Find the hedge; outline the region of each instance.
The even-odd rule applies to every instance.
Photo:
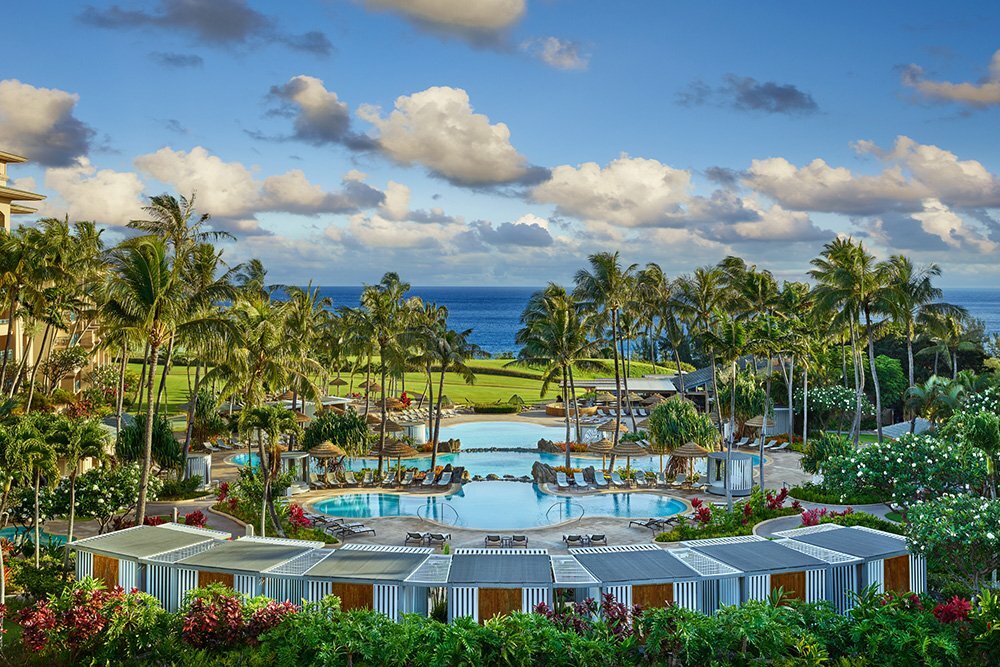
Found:
[[[515,414],[520,412],[520,406],[506,403],[493,404],[487,403],[478,403],[473,405],[474,412],[477,414]]]

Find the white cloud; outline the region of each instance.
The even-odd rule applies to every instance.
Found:
[[[965,224],[961,217],[937,200],[932,198],[923,202],[923,210],[910,216],[919,222],[923,231],[939,238],[951,248],[969,250],[982,254],[992,253],[998,249],[999,244],[984,237],[981,233]]]
[[[255,215],[262,211],[278,211],[306,215],[346,212],[377,206],[383,199],[382,193],[359,180],[357,173],[349,173],[340,191],[331,192],[310,181],[300,169],[259,179],[241,162],[227,162],[198,145],[187,152],[165,147],[153,153],[136,157],[135,164],[140,170],[181,193],[197,193],[199,210],[208,212],[226,228],[248,233],[259,230]]]
[[[385,193],[385,197],[380,207],[381,214],[385,217],[391,220],[402,220],[406,218],[410,211],[409,207],[410,199],[410,188],[403,184],[392,181],[388,181]]]
[[[509,27],[519,20],[525,13],[525,0],[366,0],[369,7],[394,11],[422,24],[427,24],[442,29],[458,29],[486,31],[498,31]]]
[[[372,148],[374,143],[367,137],[351,131],[351,120],[348,105],[339,99],[336,93],[327,89],[321,79],[305,75],[297,75],[284,84],[272,87],[269,94],[272,99],[279,100],[284,106],[275,113],[290,115],[294,117],[292,138],[317,146],[333,143],[340,143],[357,150]]]
[[[357,113],[379,130],[378,143],[384,153],[401,164],[421,163],[435,174],[459,185],[489,185],[515,182],[529,174],[526,159],[511,145],[509,128],[503,123],[492,124],[486,115],[474,113],[467,92],[461,88],[432,87],[412,95],[397,97],[394,111],[383,117],[379,108],[365,105]]]
[[[565,165],[554,168],[550,179],[536,186],[530,194],[535,202],[555,204],[559,213],[587,221],[604,221],[627,227],[655,226],[662,224],[673,214],[680,212],[682,204],[688,200],[691,178],[690,171],[677,169],[653,159],[635,158],[623,154],[603,168],[595,162],[587,162],[576,167]]]
[[[90,221],[111,226],[123,227],[132,219],[139,217],[144,203],[141,197],[145,186],[137,174],[130,172],[120,172],[109,169],[98,170],[87,158],[81,158],[75,166],[46,169],[44,180],[45,187],[56,194],[42,204],[39,215],[58,217],[66,215],[73,221]]]
[[[800,211],[789,211],[776,204],[766,208],[751,198],[743,200],[743,204],[755,214],[753,219],[713,225],[703,231],[709,236],[724,242],[793,242],[827,240],[834,238],[834,233],[820,228],[812,221],[808,213]]]
[[[563,39],[553,36],[529,40],[521,44],[521,48],[543,62],[554,68],[566,70],[585,70],[589,63],[589,55],[584,52],[579,44],[571,40]]]
[[[986,107],[1000,104],[1000,50],[997,50],[992,56],[987,77],[979,83],[934,81],[925,79],[923,69],[916,65],[911,65],[903,71],[903,83],[929,98],[965,104],[977,107]]]
[[[882,151],[871,142],[862,141],[855,144],[859,152],[878,155],[887,166],[875,175],[859,175],[844,167],[834,167],[817,158],[804,167],[797,167],[784,158],[777,157],[753,161],[744,181],[746,185],[792,209],[866,215],[874,215],[891,210],[919,211],[923,200],[930,198],[940,199],[949,206],[968,207],[1000,207],[1000,181],[976,160],[959,160],[955,154],[931,145],[922,145],[905,136],[899,136],[891,151]]]
[[[63,167],[71,166],[77,158],[87,156],[94,131],[74,116],[75,106],[79,100],[78,95],[56,89],[40,88],[14,79],[0,81],[0,146],[9,151],[24,155],[30,160],[46,166]]]

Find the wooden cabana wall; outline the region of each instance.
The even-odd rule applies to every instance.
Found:
[[[543,549],[457,549],[452,558],[448,584],[448,609],[449,621],[462,617],[472,617],[481,623],[498,615],[503,616],[517,611],[530,612],[540,603],[552,604],[552,571],[547,551]]]

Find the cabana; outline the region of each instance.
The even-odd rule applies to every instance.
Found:
[[[709,492],[718,495],[726,495],[725,479],[728,473],[730,484],[730,491],[733,496],[741,497],[750,495],[753,484],[753,457],[749,454],[735,451],[728,453],[731,457],[729,469],[727,469],[727,451],[707,453],[708,463]]]
[[[863,561],[858,557],[820,546],[785,538],[774,539],[776,544],[793,549],[827,562],[829,566],[827,572],[825,587],[827,600],[833,604],[838,613],[845,614],[854,607],[855,596],[859,591],[859,566]]]
[[[309,491],[310,489],[309,485],[312,476],[310,466],[310,453],[306,451],[297,450],[281,452],[280,457],[280,466],[282,471],[293,473],[293,478],[287,492],[288,496]]]
[[[471,617],[481,623],[498,615],[505,615],[516,611],[531,612],[540,601],[551,604],[553,579],[550,559],[545,549],[470,549],[455,549],[448,577],[448,622],[460,617]]]
[[[219,544],[214,548],[177,560],[168,554],[164,557],[154,557],[149,559],[150,568],[161,567],[168,571],[165,607],[169,609],[180,603],[190,590],[213,583],[220,583],[248,596],[263,595],[266,572],[299,557],[308,552],[325,546],[322,542],[263,537],[244,537],[237,540]]]
[[[700,610],[698,573],[667,550],[651,544],[635,544],[618,546],[574,548],[569,551],[600,583],[599,594],[610,594],[619,602],[629,606],[633,604],[641,605],[645,609],[675,604],[688,609]]]
[[[196,453],[192,452],[187,455],[185,464],[186,478],[190,479],[196,476],[201,477],[201,483],[198,488],[201,490],[206,490],[212,487],[212,458],[210,453]]]
[[[740,601],[740,578],[742,574],[740,570],[692,549],[674,547],[669,552],[689,567],[697,572],[702,579],[698,582],[699,589],[698,610],[706,614],[714,614],[723,605],[738,605]]]
[[[159,526],[139,526],[78,540],[67,546],[76,552],[76,579],[90,577],[100,580],[109,588],[120,586],[127,590],[134,588],[148,591],[155,577],[148,573],[143,559],[176,552],[185,556],[208,550],[232,536],[228,533],[172,523],[166,523]]]
[[[826,599],[827,562],[793,549],[785,547],[759,536],[752,535],[682,542],[682,545],[732,567],[740,571],[740,603],[752,600],[766,600],[774,590],[781,588],[786,596],[812,602]]]
[[[837,551],[860,559],[858,584],[861,589],[874,584],[879,592],[887,591],[926,593],[926,562],[924,558],[909,552],[904,537],[862,526],[846,527],[830,524],[822,524],[817,526],[805,527],[778,532],[777,536],[804,543]]]
[[[396,621],[404,613],[418,613],[427,614],[429,587],[405,581],[420,568],[433,552],[432,548],[399,546],[351,544],[335,550],[325,550],[327,554],[302,573],[306,584],[306,600],[317,601],[331,594],[340,597],[342,610],[361,609],[375,610]]]

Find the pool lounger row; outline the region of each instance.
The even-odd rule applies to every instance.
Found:
[[[842,614],[850,610],[854,594],[870,584],[881,590],[924,592],[927,572],[923,559],[907,552],[903,538],[876,530],[827,524],[781,532],[774,541],[755,536],[689,541],[667,550],[652,544],[571,548],[569,554],[552,554],[536,548],[458,548],[448,555],[437,554],[429,547],[348,544],[336,549],[323,548],[323,543],[273,538],[227,539],[229,534],[174,524],[141,526],[75,541],[77,577],[96,577],[110,586],[139,589],[157,597],[167,610],[177,610],[190,590],[217,581],[247,595],[259,595],[299,603],[337,594],[344,609],[373,609],[397,620],[402,613],[428,614],[431,590],[446,589],[449,620],[466,615],[481,621],[511,611],[531,611],[540,602],[552,603],[555,591],[566,589],[576,601],[608,593],[624,603],[653,607],[670,603],[711,614],[725,605],[765,599],[776,590],[807,601],[828,600]]]

